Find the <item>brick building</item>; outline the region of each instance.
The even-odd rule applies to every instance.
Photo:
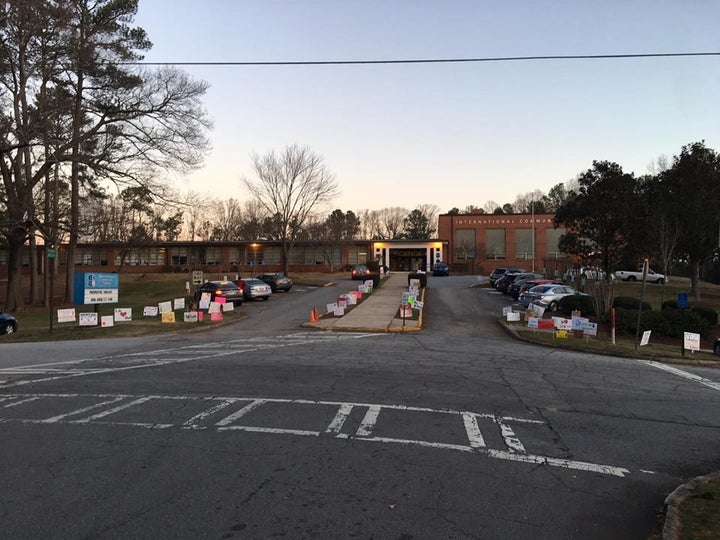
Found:
[[[444,214],[439,216],[438,236],[448,242],[447,253],[448,261],[455,270],[488,275],[493,268],[500,266],[515,266],[551,275],[556,274],[560,275],[571,262],[566,254],[560,253],[558,246],[560,238],[567,230],[563,227],[554,228],[554,214],[472,214],[454,215]]]

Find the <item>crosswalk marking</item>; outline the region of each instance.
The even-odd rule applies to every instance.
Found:
[[[495,459],[570,469],[620,477],[631,474],[627,468],[535,454],[528,451],[510,425],[546,425],[542,420],[447,409],[437,409],[404,405],[229,396],[146,395],[110,394],[47,393],[43,394],[8,394],[1,396],[0,423],[82,426],[95,425],[151,429],[212,430],[222,433],[244,432],[265,434],[332,438],[473,453]],[[315,422],[320,418],[326,428],[310,429],[303,425],[280,427],[272,425],[271,414],[279,414],[277,408],[298,406],[316,406],[303,409],[303,419]],[[417,414],[402,415],[405,411],[411,413],[443,414],[458,419],[458,430],[452,429],[454,442],[434,432],[436,423],[417,419]],[[412,423],[428,438],[403,438],[393,436],[393,430]],[[50,411],[66,410],[42,419],[38,410],[42,406]],[[488,440],[481,431],[493,427],[500,435]],[[395,411],[391,417],[378,428],[378,422],[385,411]],[[172,413],[164,412],[163,403],[173,406]],[[353,422],[347,422],[357,408],[358,414]],[[178,417],[179,411],[186,411],[185,417]],[[129,417],[125,413],[131,409],[135,412]],[[654,473],[639,468],[637,472]],[[173,403],[181,404],[182,408],[174,407]]]

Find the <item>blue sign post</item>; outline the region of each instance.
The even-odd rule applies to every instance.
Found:
[[[119,299],[119,274],[115,273],[104,273],[88,272],[86,273],[76,273],[74,284],[74,304],[81,305],[109,303],[118,303]]]

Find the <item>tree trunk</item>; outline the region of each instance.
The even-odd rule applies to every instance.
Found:
[[[8,268],[7,296],[5,309],[9,311],[19,311],[23,305],[22,288],[22,250],[24,243],[24,233],[15,230],[8,238],[9,255]]]
[[[700,300],[700,261],[692,261],[690,266],[691,272],[691,294],[694,295],[696,301],[699,302]]]

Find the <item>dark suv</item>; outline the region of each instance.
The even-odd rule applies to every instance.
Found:
[[[513,273],[519,273],[526,272],[524,269],[516,267],[500,267],[493,269],[489,277],[490,282],[493,287],[496,283],[505,273],[515,272]]]

